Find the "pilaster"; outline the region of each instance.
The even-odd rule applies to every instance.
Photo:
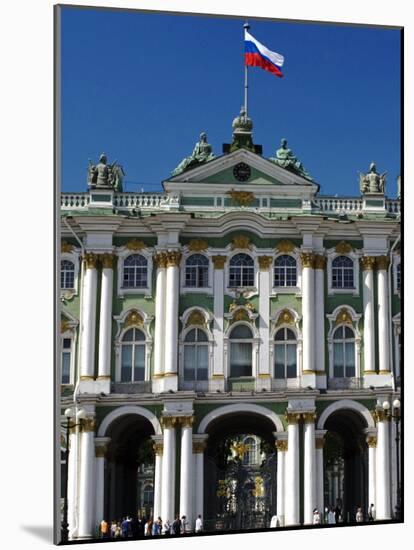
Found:
[[[224,266],[227,259],[225,255],[218,255],[212,257],[214,269],[213,296],[214,294],[214,313],[213,334],[215,343],[214,350],[214,355],[212,379],[210,380],[209,387],[210,391],[224,391],[225,387],[224,366],[224,288],[225,284],[224,279]]]

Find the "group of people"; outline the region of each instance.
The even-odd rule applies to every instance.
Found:
[[[344,522],[341,508],[337,505],[336,507],[332,506],[330,508],[326,507],[324,513],[323,522],[320,512],[316,507],[313,511],[313,524],[321,524],[322,522],[326,524],[336,524]],[[353,520],[358,523],[365,521],[363,510],[361,506],[357,506],[355,514]],[[368,511],[368,521],[375,521],[375,508],[374,504],[371,504]]]
[[[160,516],[155,520],[151,517],[142,519],[139,515],[132,517],[128,515],[120,520],[113,520],[110,522],[106,519],[102,520],[99,526],[99,537],[105,539],[131,539],[145,537],[178,535],[182,535],[192,531],[191,526],[184,514],[181,518],[178,514],[173,522],[167,519],[164,523]],[[194,532],[200,534],[203,530],[203,524],[202,517],[200,514],[195,521]]]

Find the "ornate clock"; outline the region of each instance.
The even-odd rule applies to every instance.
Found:
[[[241,182],[247,182],[251,175],[251,170],[249,166],[245,163],[241,162],[234,166],[233,170],[233,174],[236,179]]]

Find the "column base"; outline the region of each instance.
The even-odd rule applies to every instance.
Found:
[[[255,382],[255,390],[258,391],[264,391],[262,390],[270,391],[271,389],[271,379],[270,375],[259,375]]]
[[[174,391],[174,392],[178,391],[178,375],[175,373],[165,373],[163,378],[159,380],[161,380],[162,384],[161,383],[162,390],[163,392]]]
[[[327,389],[327,376],[325,373],[321,373],[317,372],[316,377],[316,388],[319,389]]]
[[[365,373],[363,378],[363,382],[364,388],[369,388],[370,386],[377,387],[382,387],[386,386],[392,388],[393,382],[393,378],[392,373],[387,371],[383,373]]]
[[[220,377],[216,375],[215,377],[213,374],[213,378],[209,381],[209,391],[212,392],[224,392],[225,390],[225,378],[220,376]]]
[[[301,387],[304,388],[308,387],[308,386],[314,389],[317,387],[317,380],[316,371],[303,371],[301,375]]]
[[[151,379],[151,385],[152,393],[161,393],[163,390],[163,377],[159,375]]]

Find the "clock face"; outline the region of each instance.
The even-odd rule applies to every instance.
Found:
[[[241,162],[234,166],[233,170],[233,174],[236,179],[241,182],[245,182],[246,181],[250,178],[251,174],[251,170],[249,166],[245,163]]]

